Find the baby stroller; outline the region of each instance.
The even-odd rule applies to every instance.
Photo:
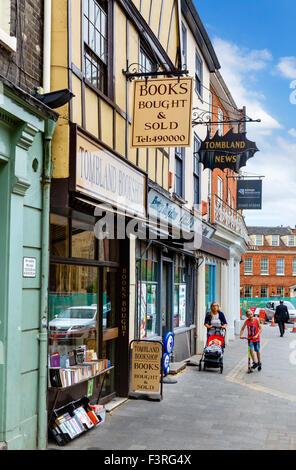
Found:
[[[223,356],[225,345],[225,330],[219,327],[215,327],[215,333],[209,336],[206,343],[203,353],[199,363],[199,372],[202,368],[202,361],[204,364],[203,371],[207,368],[220,368],[220,373],[223,374]]]

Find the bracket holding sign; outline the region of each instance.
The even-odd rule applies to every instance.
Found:
[[[163,345],[161,341],[134,340],[130,342],[129,351],[130,364],[129,368],[130,378],[129,382],[130,384],[129,396],[133,397],[142,395],[143,398],[158,396],[159,401],[163,399]]]

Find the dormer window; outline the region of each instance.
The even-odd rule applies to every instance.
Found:
[[[288,238],[288,246],[295,246],[295,237],[294,235],[290,235]]]
[[[279,236],[277,235],[272,235],[272,246],[279,246]]]
[[[256,246],[263,246],[263,235],[256,235],[255,238],[255,242]]]

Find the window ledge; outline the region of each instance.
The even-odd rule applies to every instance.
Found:
[[[9,36],[6,32],[1,29],[0,30],[0,44],[6,49],[10,52],[16,52],[17,46],[17,41],[16,37]]]
[[[285,276],[285,274],[278,274],[278,273],[275,275],[280,276]]]
[[[173,198],[178,201],[178,202],[182,204],[185,204],[189,201],[187,201],[180,196],[176,193],[174,191],[173,196]]]
[[[253,273],[244,273],[245,276],[253,276]]]

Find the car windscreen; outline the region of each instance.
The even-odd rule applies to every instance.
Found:
[[[71,318],[76,319],[91,319],[94,317],[95,313],[95,309],[89,308],[83,308],[85,309],[79,308],[69,308],[59,313],[58,318],[71,319]]]

